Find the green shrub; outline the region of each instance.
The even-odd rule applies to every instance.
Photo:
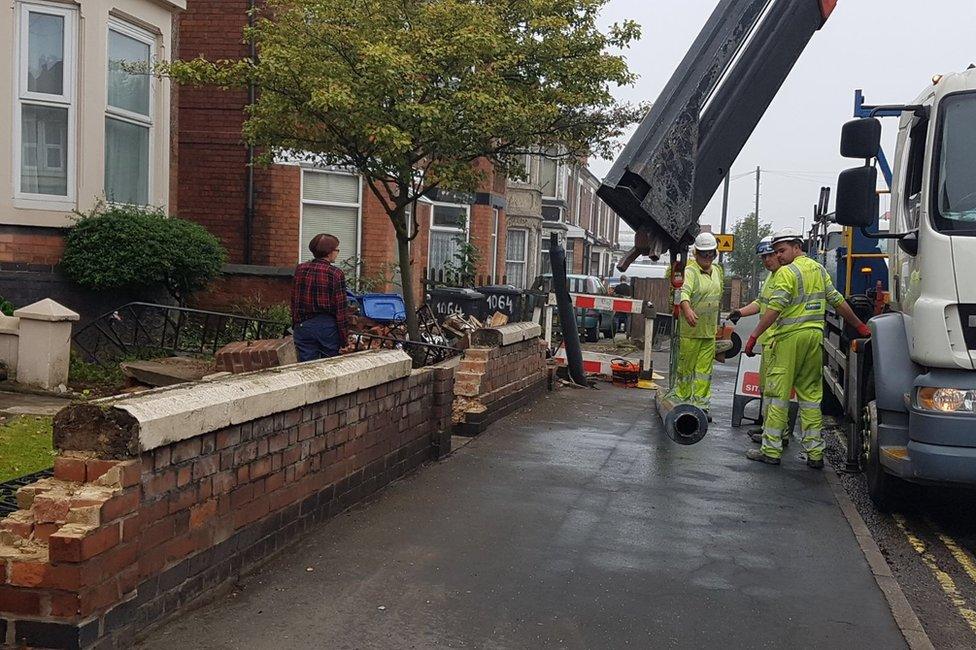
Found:
[[[1,313],[7,316],[12,316],[15,309],[14,305],[9,301],[0,296],[0,313]]]
[[[193,291],[202,288],[219,273],[227,255],[216,238],[200,225],[174,217],[169,217],[160,209],[131,206],[98,204],[90,213],[81,215],[67,236],[62,268],[69,278],[86,288],[97,290],[133,289],[163,287],[182,305]]]

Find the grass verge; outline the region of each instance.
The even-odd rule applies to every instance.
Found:
[[[35,472],[52,466],[55,456],[52,446],[52,417],[16,416],[0,421],[0,482]]]

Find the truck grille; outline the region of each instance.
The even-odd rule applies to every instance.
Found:
[[[959,309],[965,341],[969,350],[976,350],[976,304],[970,304],[966,305],[960,304]]]

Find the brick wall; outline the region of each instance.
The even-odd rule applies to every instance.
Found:
[[[43,267],[47,269],[59,263],[64,249],[64,230],[53,228],[40,228],[20,226],[0,226],[0,268],[7,267]]]
[[[493,410],[496,406],[516,398],[547,380],[546,343],[540,338],[541,328],[537,323],[514,323],[497,328],[478,330],[472,334],[470,347],[465,351],[455,375],[454,391],[456,398],[456,414],[468,411],[475,413]]]
[[[289,304],[292,282],[292,275],[274,275],[239,272],[225,272],[209,284],[205,290],[193,294],[190,302],[193,307],[217,311],[230,311],[246,304],[267,306],[277,304]]]
[[[151,391],[134,397],[65,409],[55,419],[55,441],[60,450],[54,476],[21,489],[17,496],[21,509],[0,522],[0,643],[47,647],[129,647],[139,629],[177,614],[290,543],[307,528],[347,508],[442,451],[449,450],[453,370],[444,366],[410,372],[410,358],[398,350],[362,354],[214,381],[203,391],[191,385]]]

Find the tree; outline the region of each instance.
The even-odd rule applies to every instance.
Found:
[[[630,20],[600,31],[597,16],[607,0],[267,0],[244,35],[257,45],[257,60],[221,61],[194,60],[161,65],[156,69],[181,83],[235,88],[256,87],[258,99],[249,107],[243,137],[263,152],[259,159],[266,163],[282,152],[307,162],[356,169],[383,207],[395,228],[409,334],[418,338],[414,284],[408,243],[416,233],[416,201],[439,190],[473,191],[484,176],[476,162],[487,159],[500,172],[523,177],[522,155],[547,150],[571,160],[594,154],[609,156],[624,128],[641,117],[641,109],[617,103],[611,87],[632,83],[635,77],[618,51],[639,37],[639,27]],[[413,215],[414,227],[408,230],[407,213]]]
[[[168,216],[159,209],[122,205],[106,205],[99,204],[90,213],[81,215],[67,235],[61,267],[68,277],[82,286],[94,290],[112,290],[124,288],[147,288],[161,286],[182,306],[191,293],[206,286],[209,281],[218,275],[226,259],[226,253],[216,238],[199,224]]]
[[[772,233],[771,224],[763,223],[758,224],[754,211],[746,217],[737,221],[733,229],[735,240],[735,249],[729,254],[728,269],[730,275],[740,277],[746,285],[752,289],[758,285],[757,279],[763,270],[761,262],[755,254],[756,247],[761,239]]]

